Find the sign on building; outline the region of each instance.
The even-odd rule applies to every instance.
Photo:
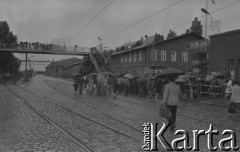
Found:
[[[210,45],[210,40],[207,40],[206,42],[203,40],[199,40],[197,41],[187,42],[185,46],[187,50],[188,49],[191,49],[204,47],[206,44],[207,46]]]
[[[212,35],[215,34],[220,33],[220,31],[221,21],[219,20],[215,21],[212,21],[210,24],[210,31]]]

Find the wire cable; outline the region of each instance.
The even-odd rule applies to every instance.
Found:
[[[145,18],[140,20],[136,22],[121,29],[109,35],[102,38],[102,40],[106,39],[115,35],[133,26],[134,25],[135,25],[148,18],[148,17]],[[238,1],[233,2],[218,9],[211,12],[209,13],[212,14],[213,14],[219,11],[235,4],[239,2],[240,2],[240,0],[236,0]],[[166,30],[160,33],[161,34],[165,33],[166,32],[170,30],[169,29],[175,29],[183,26],[192,22],[192,20],[190,21],[188,21],[173,27],[168,29],[168,30]],[[203,15],[197,18],[202,18],[206,16],[204,15]],[[93,43],[91,44],[93,45],[98,43],[99,42],[95,42]],[[158,13],[154,13],[155,16]],[[150,17],[154,15],[153,14],[151,15],[150,16]],[[178,1],[179,3],[182,1]],[[91,46],[91,45],[87,45],[90,46]],[[160,12],[159,10],[158,12]]]
[[[103,9],[94,16],[91,20],[78,30],[78,32],[71,37],[67,42],[68,43],[74,39],[81,31],[85,28],[96,18],[98,17],[96,16],[99,16],[111,3],[115,0],[111,0]]]
[[[102,38],[103,39],[101,40],[106,39],[114,35],[119,33],[120,32],[125,30],[143,21],[151,17],[164,11],[169,8],[174,6],[183,1],[185,0],[181,0],[177,1],[177,2],[170,5],[154,13],[150,15],[135,22],[134,23],[127,26],[109,35]],[[93,43],[96,44],[96,43],[97,42]]]

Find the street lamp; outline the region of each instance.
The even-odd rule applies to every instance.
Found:
[[[209,15],[211,18],[211,23],[213,20],[211,15],[205,8],[201,8],[201,11],[207,15]]]
[[[201,7],[201,11],[206,14],[205,28],[205,46],[204,50],[206,54],[207,52],[206,46],[207,44],[207,39],[206,41],[207,37],[207,16],[208,14],[211,18],[211,23],[213,21],[212,18],[211,14],[206,10],[208,9],[202,8]]]
[[[207,0],[206,1],[206,10],[205,8],[201,8],[201,11],[206,14],[205,27],[205,39],[204,52],[206,53],[207,57],[206,57],[208,60],[207,46],[207,16],[208,14],[211,18],[211,24],[213,22],[211,14],[207,11]]]

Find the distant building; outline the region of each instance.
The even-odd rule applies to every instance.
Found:
[[[137,47],[124,50],[117,51],[111,55],[112,59],[111,68],[113,72],[117,74],[130,73],[140,74],[147,73],[155,73],[162,70],[170,68],[175,68],[182,69],[186,71],[193,71],[194,68],[202,69],[201,60],[200,61],[201,54],[206,54],[203,50],[203,46],[195,47],[189,47],[190,42],[202,41],[205,39],[199,35],[192,33],[182,35],[174,38],[158,42],[156,42],[154,36],[148,37],[140,43]],[[199,62],[200,64],[195,67],[193,66],[192,61],[193,58]],[[199,73],[202,73],[202,70],[195,70]]]
[[[240,42],[239,44],[240,36],[240,29],[236,30],[235,30],[217,34],[213,35],[210,36],[211,42],[209,55],[210,63],[210,73],[216,74],[221,73],[230,73],[233,79],[237,79],[240,80]]]
[[[81,66],[82,66],[82,61],[80,62],[76,62],[78,63],[71,64],[68,66],[70,71],[72,75],[79,74]]]
[[[59,77],[60,75],[60,77],[64,75],[64,77],[68,77],[72,75],[71,71],[69,70],[69,66],[73,64],[81,62],[81,59],[75,58],[69,58],[71,59],[67,59],[58,61],[52,61],[46,68],[46,75],[50,76],[54,76]]]

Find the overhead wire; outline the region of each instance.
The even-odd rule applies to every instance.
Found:
[[[114,0],[112,0],[106,5],[105,6],[100,12],[99,12],[90,20],[83,26],[78,30],[79,31],[75,33],[66,43],[68,43],[74,39],[81,31],[85,28],[96,18],[111,4]]]
[[[167,9],[176,5],[185,0],[181,0],[177,1],[177,2],[170,5],[152,14],[137,21],[119,30],[109,35],[102,38],[101,37],[102,41],[104,39],[106,39],[121,32],[122,31],[123,31],[141,22],[151,17],[164,11]],[[95,45],[97,42],[94,42]],[[90,46],[89,44],[88,46]]]
[[[115,35],[133,26],[134,25],[135,25],[148,18],[153,16],[154,15],[158,14],[157,12],[153,14],[152,14],[148,17],[146,17],[138,21],[123,28],[109,35],[102,38],[102,40],[106,39]],[[222,7],[211,12],[209,13],[212,14],[213,14],[221,10],[231,6],[239,2],[240,2],[240,0],[236,0],[238,1],[233,2]],[[170,29],[175,29],[183,26],[192,22],[193,21],[188,21],[183,23],[168,29],[168,30],[166,30],[160,33],[162,34],[168,31]],[[98,43],[97,41],[95,42],[90,45],[87,46],[90,46]],[[202,18],[206,16],[204,15],[203,15],[197,18]],[[183,1],[184,0],[181,0],[176,3],[179,3]],[[175,3],[174,3],[175,5],[177,4]],[[170,6],[167,7],[170,8]],[[159,10],[158,12],[160,12]],[[165,8],[164,9],[165,11]]]

